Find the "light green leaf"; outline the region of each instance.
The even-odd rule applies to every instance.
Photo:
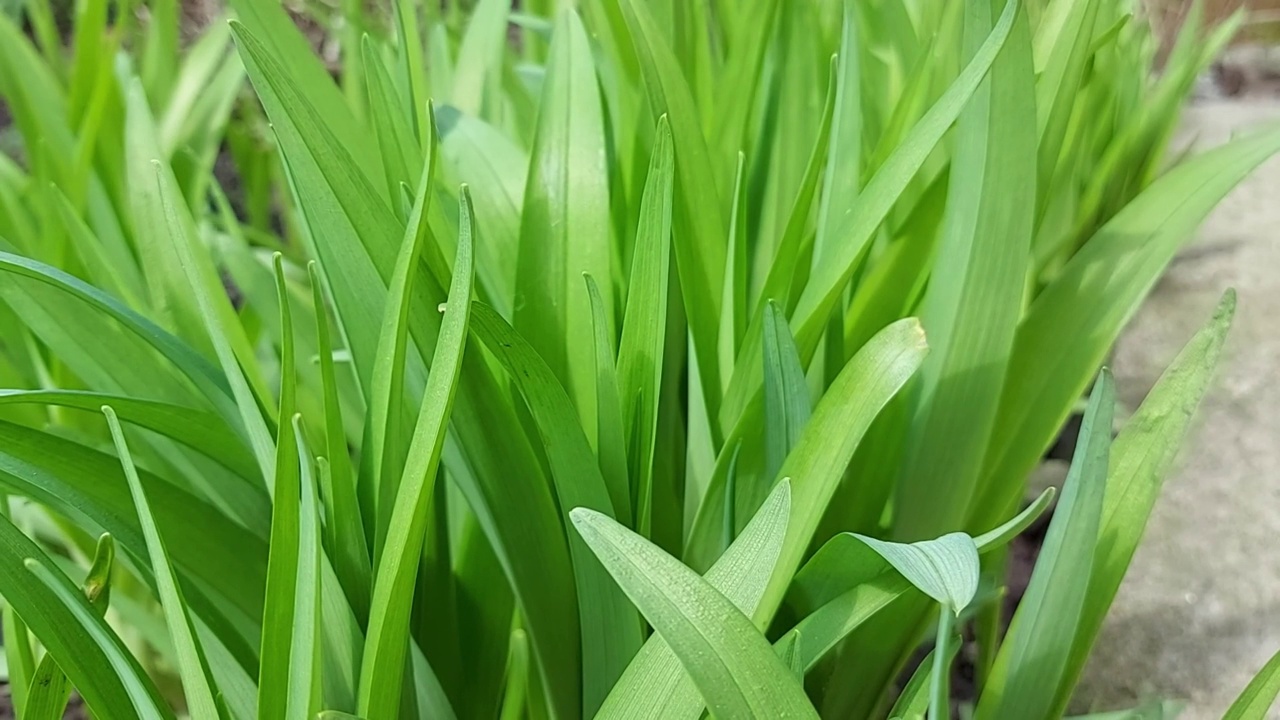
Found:
[[[679,228],[673,239],[680,284],[692,334],[709,418],[717,418],[721,392],[717,342],[727,235],[718,185],[727,180],[730,167],[723,168],[724,176],[718,177],[698,121],[699,117],[692,94],[674,53],[653,15],[650,4],[636,0],[621,0],[619,4],[635,48],[653,118],[668,116],[675,155],[679,160],[675,168],[677,185],[675,216]],[[622,388],[625,403],[627,390],[625,384]]]
[[[0,271],[18,277],[27,278],[52,287],[91,306],[95,310],[117,321],[133,334],[153,347],[186,375],[224,417],[232,418],[239,417],[226,379],[216,367],[188,345],[118,300],[60,269],[8,252],[0,251]]]
[[[908,682],[904,687],[889,713],[887,717],[905,720],[919,720],[924,717],[929,706],[929,691],[935,672],[936,648],[928,653],[920,663]],[[946,649],[944,664],[949,667],[962,644],[959,637],[952,639]]]
[[[163,702],[151,681],[112,630],[90,605],[82,593],[62,574],[50,569],[51,561],[5,517],[0,517],[0,583],[7,599],[23,617],[71,681],[95,717],[102,720],[159,718],[171,719],[174,715]]]
[[[599,288],[593,277],[588,274],[584,276],[591,302],[595,347],[597,397],[597,452],[601,473],[613,504],[613,516],[625,525],[632,523],[632,511],[627,464],[627,451],[617,377],[617,365],[613,345],[615,336],[607,315]]]
[[[114,411],[108,406],[103,406],[102,410],[110,427],[113,440],[131,492],[150,556],[150,564],[155,576],[159,599],[166,618],[166,623],[176,651],[178,667],[187,704],[192,717],[217,718],[219,713],[202,648],[173,568],[127,446],[122,429]]]
[[[230,387],[263,477],[270,477],[273,454],[270,427],[274,419],[269,412],[265,416],[262,410],[270,397],[248,340],[211,261],[199,245],[192,217],[183,203],[171,170],[156,159],[143,160],[151,165],[150,189],[145,196],[149,198],[149,217],[167,229],[169,241],[164,244],[174,251],[173,261],[186,279],[181,285],[184,297],[194,298],[196,316],[180,319],[199,324],[208,336]],[[140,169],[136,182],[143,182]],[[135,86],[134,95],[140,92]]]
[[[261,491],[261,486],[256,480],[258,469],[244,439],[230,430],[224,421],[207,411],[156,401],[114,394],[74,390],[0,390],[0,405],[17,404],[44,404],[97,412],[104,404],[111,405],[122,420],[166,436],[197,450],[235,473],[238,477],[252,481],[253,491]]]
[[[361,502],[371,502],[376,508],[374,556],[378,557],[397,495],[399,480],[398,473],[404,467],[405,437],[401,427],[402,423],[411,300],[424,248],[429,241],[428,208],[434,183],[434,167],[436,154],[433,122],[427,125],[432,135],[424,141],[428,149],[394,271],[388,287],[388,300],[384,309],[373,374],[366,462],[372,470],[368,491],[361,494]]]
[[[1224,715],[1224,720],[1264,720],[1280,691],[1280,653],[1276,653],[1248,684]]]
[[[294,555],[297,559],[293,601],[289,660],[287,718],[306,720],[313,715],[321,697],[321,624],[322,620],[321,555],[319,531],[320,513],[318,493],[312,467],[312,456],[305,437],[300,415],[295,414],[292,419],[299,471],[301,503],[296,551]],[[276,502],[289,502],[290,498],[282,498]]]
[[[951,533],[935,539],[907,544],[887,542],[860,535],[854,535],[880,555],[913,585],[956,615],[966,608],[976,594],[980,572],[977,548],[973,538],[963,533]]]
[[[382,164],[385,172],[386,198],[395,198],[399,192],[401,183],[414,184],[413,171],[418,168],[422,155],[421,149],[415,136],[412,111],[397,93],[391,78],[368,36],[364,36],[361,43],[362,61],[367,75],[365,85],[368,95],[368,114],[382,157]]]
[[[560,507],[566,510],[582,506],[613,518],[612,503],[598,464],[577,421],[571,401],[546,364],[523,337],[515,332],[493,309],[479,302],[472,308],[471,331],[504,368],[526,401],[548,460]],[[582,632],[584,714],[592,715],[642,644],[641,622],[629,602],[580,538],[570,539]]]
[[[293,652],[295,624],[302,619],[295,617],[295,603],[302,564],[300,505],[293,499],[301,497],[300,462],[309,462],[309,458],[299,458],[292,419],[296,408],[296,384],[291,311],[284,278],[282,256],[276,252],[273,262],[276,275],[281,327],[281,384],[278,416],[284,420],[279,425],[275,440],[272,491],[273,502],[258,678],[258,719],[283,718],[294,720],[306,715],[310,708],[298,705],[293,682]]]
[[[696,685],[682,666],[679,658],[659,633],[649,638],[610,692],[597,716],[602,720],[695,720],[700,716],[706,703]],[[704,576],[705,580],[745,614],[753,612],[762,595],[783,542],[790,508],[790,482],[785,480],[777,486],[742,532]]]
[[[523,630],[515,629],[512,633],[506,671],[506,679],[499,720],[520,720],[524,714],[524,707],[528,691],[529,653],[527,636]]]
[[[767,303],[765,311],[764,343],[765,471],[763,476],[770,483],[799,439],[812,411],[808,387],[803,367],[782,311],[772,300]]]
[[[1073,257],[1058,277],[1037,296],[1018,329],[996,424],[1008,431],[994,434],[987,452],[987,475],[973,504],[971,523],[989,523],[992,515],[1009,511],[1020,491],[1022,481],[1054,437],[1125,324],[1176,253],[1209,211],[1247,174],[1280,149],[1280,129],[1270,129],[1206,152],[1171,169],[1119,212]]]
[[[1097,549],[1087,596],[1072,646],[1069,664],[1058,691],[1056,708],[1065,708],[1139,543],[1163,483],[1187,437],[1196,410],[1211,385],[1235,311],[1236,299],[1234,291],[1226,292],[1210,322],[1192,338],[1167,369],[1112,444],[1111,456]]]
[[[979,718],[1012,718],[1037,717],[1053,714],[1053,697],[1045,688],[1059,688],[1068,665],[1072,642],[1087,602],[1087,591],[1093,570],[1106,491],[1114,400],[1114,385],[1109,371],[1103,370],[1092,392],[1069,473],[1027,590],[1019,605],[986,684],[977,711]]]
[[[611,230],[603,112],[587,34],[575,10],[565,9],[557,19],[541,101],[522,217],[513,324],[533,345],[569,392],[584,428],[592,440],[596,430],[595,358],[592,343],[575,340],[592,336],[591,304],[581,277],[584,272],[602,280],[612,279]],[[606,317],[613,314],[613,294],[603,295]]]
[[[374,139],[362,127],[339,89],[333,82],[322,60],[315,55],[310,41],[280,4],[258,2],[254,0],[232,0],[230,4],[238,19],[232,22],[232,32],[237,35],[237,25],[241,23],[261,42],[261,52],[270,53],[273,64],[285,70],[295,87],[304,88],[308,98],[333,131],[350,149],[351,167],[358,168],[367,182],[384,176]],[[252,76],[256,69],[246,62],[246,68]],[[260,78],[253,78],[256,87]]]
[[[907,540],[929,537],[962,526],[969,501],[981,478],[985,448],[990,441],[1015,334],[1022,312],[1034,218],[1035,131],[1026,120],[1036,112],[1027,12],[1017,10],[1011,31],[987,76],[974,93],[956,124],[956,145],[937,256],[920,315],[932,349],[922,367],[903,453],[904,461],[895,499],[894,538]],[[976,58],[993,26],[1000,6],[1017,7],[1019,0],[978,0],[965,3],[964,55]]]
[[[670,130],[664,117],[659,119],[641,206],[618,358],[617,375],[625,437],[629,439],[627,458],[636,525],[643,533],[647,533],[651,523],[651,499],[659,397],[663,372],[663,360],[666,335],[670,264],[673,169],[674,165]]]
[[[451,98],[453,103],[464,113],[480,116],[487,97],[492,97],[493,93],[490,89],[496,87],[502,67],[503,47],[507,37],[508,14],[511,8],[511,0],[480,0],[473,9],[460,45],[456,61]]]
[[[511,318],[515,292],[523,205],[526,197],[529,154],[499,130],[477,118],[459,113],[454,107],[439,107],[437,117],[441,138],[441,155],[453,178],[471,187],[478,216],[484,219],[485,230],[477,240],[477,280],[487,291],[488,301],[506,318]]]
[[[712,714],[722,717],[817,717],[802,688],[754,625],[736,606],[694,572],[641,537],[629,531],[603,515],[579,507],[570,513],[576,528],[682,662],[705,699]]]
[[[916,319],[906,319],[888,326],[864,346],[844,368],[818,404],[798,443],[786,460],[778,475],[792,478],[793,489],[792,517],[783,551],[768,590],[754,616],[758,619],[771,618],[781,601],[791,577],[799,568],[823,514],[850,460],[874,418],[915,372],[928,350],[923,333]],[[687,554],[693,567],[709,566],[717,549],[723,515],[724,486],[713,481],[696,518]]]
[[[326,315],[322,282],[314,263],[309,263],[308,269],[317,321],[317,341],[325,417],[326,457],[318,468],[325,509],[328,514],[326,526],[326,549],[357,618],[367,619],[372,574],[370,557],[356,489],[356,481],[347,447],[346,433],[338,391],[328,319]]]
[[[407,456],[374,581],[369,623],[359,681],[359,713],[371,720],[397,717],[408,646],[407,639],[414,585],[426,530],[428,502],[432,493],[460,371],[471,308],[473,283],[471,207],[469,195],[464,187],[460,212],[458,249],[443,324]]]
[[[1016,3],[1009,3],[992,32],[955,81],[916,125],[868,183],[832,239],[831,247],[838,250],[817,265],[798,301],[791,319],[793,333],[802,358],[811,357],[826,326],[828,316],[855,270],[874,233],[897,202],[903,191],[963,109],[992,64],[1007,38],[1014,21]],[[720,419],[723,426],[729,427],[736,423],[760,388],[761,378],[754,372],[760,361],[762,328],[761,323],[749,328],[734,376],[731,380]]]

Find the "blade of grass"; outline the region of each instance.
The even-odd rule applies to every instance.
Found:
[[[291,419],[299,469],[301,502],[296,553],[297,561],[293,600],[286,717],[307,720],[315,714],[321,695],[321,677],[320,668],[322,644],[320,640],[321,616],[321,555],[319,531],[319,501],[312,466],[313,457],[308,447],[300,415],[295,414]]]
[[[387,198],[395,198],[399,192],[401,183],[414,184],[413,171],[417,168],[422,155],[421,148],[415,135],[412,112],[396,91],[391,78],[368,35],[362,37],[361,48],[364,68],[367,74],[365,84],[368,94],[368,114],[382,157],[385,176]]]
[[[333,517],[326,527],[331,539],[325,546],[352,608],[360,622],[366,622],[369,608],[371,564],[364,524],[361,518],[355,478],[348,449],[333,357],[334,351],[325,306],[322,281],[313,261],[308,267],[317,321],[317,342],[325,417],[326,461],[320,464],[321,487],[326,489],[323,506]]]
[[[585,272],[603,280],[612,279],[608,176],[603,113],[587,33],[575,10],[563,10],[557,18],[541,100],[522,217],[513,324],[531,342],[569,392],[593,447],[596,422],[595,355],[591,344],[572,340],[592,336],[590,301],[580,275]],[[603,295],[607,317],[613,315],[613,293]]]
[[[1266,716],[1280,691],[1280,653],[1276,653],[1259,671],[1229,708],[1224,716],[1224,720],[1263,720]]]
[[[616,370],[617,366],[613,345],[615,336],[607,315],[600,291],[593,277],[584,275],[592,310],[595,349],[597,397],[597,452],[600,470],[612,501],[613,516],[625,525],[632,524],[632,515],[627,464],[627,451]]]
[[[694,100],[674,53],[646,3],[635,0],[619,0],[639,62],[653,118],[668,116],[675,156],[680,159],[675,168],[676,199],[675,216],[678,229],[673,236],[678,275],[696,351],[697,363],[709,416],[714,419],[719,411],[721,392],[717,342],[727,234],[718,189],[719,180],[702,133]],[[628,390],[623,386],[624,402]]]
[[[1271,129],[1207,152],[1169,171],[1118,213],[1072,258],[1059,277],[1038,295],[1020,325],[996,423],[1012,431],[993,435],[987,454],[986,473],[973,508],[972,523],[989,523],[991,513],[1005,513],[1016,499],[1027,473],[1050,443],[1120,331],[1175,254],[1214,205],[1249,172],[1280,149],[1280,129]],[[1074,340],[1064,345],[1064,338],[1088,338],[1083,342]]]
[[[394,271],[388,289],[388,299],[383,314],[373,375],[372,400],[369,410],[368,454],[373,471],[368,492],[361,499],[372,503],[376,509],[374,556],[378,558],[397,495],[399,483],[398,471],[403,468],[406,439],[401,428],[409,331],[408,315],[424,247],[428,242],[427,209],[434,183],[435,146],[434,136],[424,140],[428,149]],[[435,131],[433,122],[428,125],[429,132]]]
[[[803,368],[781,309],[772,300],[766,306],[766,319],[764,332],[765,448],[765,470],[762,476],[765,482],[771,482],[798,441],[812,413],[809,391]],[[757,488],[753,491],[762,499],[768,488]],[[755,500],[746,507],[755,508]]]
[[[1006,41],[1014,22],[1016,3],[1010,2],[990,34],[955,81],[915,126],[867,184],[834,237],[831,246],[839,250],[817,266],[799,299],[791,320],[793,334],[803,359],[812,356],[819,338],[827,323],[827,317],[856,268],[871,238],[914,176],[970,99]],[[748,329],[739,361],[729,385],[720,419],[722,427],[733,427],[761,386],[761,376],[754,371],[761,363],[762,322]]]
[[[612,505],[603,475],[576,418],[571,401],[549,367],[530,344],[488,306],[477,302],[472,311],[470,330],[506,370],[523,397],[540,435],[562,510],[583,507],[613,517]],[[581,618],[583,663],[583,699],[585,714],[592,715],[642,644],[640,619],[622,592],[579,537],[570,542]]]
[[[197,450],[230,470],[239,477],[253,482],[253,490],[261,490],[256,480],[258,468],[243,438],[232,432],[220,418],[206,411],[163,402],[109,393],[75,390],[0,390],[0,405],[41,404],[98,412],[103,404],[110,404],[122,420],[166,436]]]
[[[629,531],[603,515],[581,508],[572,510],[573,524],[682,662],[706,700],[710,712],[721,717],[817,717],[802,688],[750,620],[727,599],[694,572],[635,533]]]
[[[1070,658],[1054,705],[1059,711],[1066,706],[1121,583],[1133,557],[1163,483],[1187,437],[1196,409],[1211,385],[1235,311],[1236,299],[1234,291],[1225,293],[1211,321],[1195,335],[1181,351],[1113,442],[1098,544],[1086,600],[1071,649]]]
[[[636,527],[645,535],[651,526],[651,500],[659,399],[667,324],[671,238],[671,217],[674,164],[670,130],[664,117],[659,119],[640,211],[618,357],[617,378],[625,438],[628,438],[627,459]]]
[[[64,575],[50,569],[48,558],[5,517],[0,517],[0,583],[5,589],[6,600],[20,612],[76,688],[95,717],[108,720],[156,717],[170,720],[174,715],[159,699],[159,693],[128,650],[89,604],[83,594]]]
[[[404,670],[413,587],[426,529],[426,508],[433,488],[461,366],[469,317],[473,284],[471,208],[468,192],[463,188],[458,249],[443,325],[406,461],[374,582],[368,633],[360,672],[359,695],[360,714],[372,720],[397,717]]]
[[[115,413],[110,406],[104,405],[101,410],[105,416],[133,498],[137,513],[150,555],[150,563],[156,578],[159,599],[166,618],[166,623],[176,651],[178,666],[187,705],[193,717],[219,718],[219,712],[208,674],[204,654],[175,573],[170,561],[133,462],[121,427]]]
[[[649,638],[610,692],[596,717],[602,720],[696,720],[704,710],[705,702],[697,687],[684,669],[679,658],[660,634],[654,634]],[[753,612],[762,595],[784,539],[790,507],[790,482],[784,481],[778,484],[742,532],[705,575],[705,580],[745,614]]]
[[[1073,639],[1087,603],[1087,591],[1099,543],[1110,456],[1114,387],[1110,372],[1104,369],[1095,385],[1084,418],[1072,465],[1026,592],[1019,605],[983,691],[976,718],[1010,718],[1037,717],[1052,713],[1053,696],[1044,689],[1059,687],[1067,668]]]
[[[936,263],[920,314],[933,350],[922,366],[895,502],[894,537],[913,540],[957,529],[964,522],[966,501],[980,481],[984,449],[992,436],[1000,394],[1022,307],[1030,249],[1035,193],[1035,133],[1025,120],[1036,111],[1027,13],[1018,11],[1003,48],[956,123],[957,140]],[[1016,5],[1018,0],[981,0],[965,4],[965,53],[979,53],[1002,5]]]
[[[906,319],[889,326],[864,346],[845,367],[818,404],[798,443],[786,460],[779,475],[793,478],[792,517],[782,555],[767,593],[754,617],[758,619],[770,618],[778,607],[790,578],[800,566],[806,549],[851,457],[877,414],[915,372],[927,351],[923,333],[916,319]],[[693,566],[709,566],[719,536],[723,510],[723,485],[713,481],[695,522],[687,554],[694,559]]]

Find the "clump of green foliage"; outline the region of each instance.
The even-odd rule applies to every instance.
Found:
[[[66,38],[46,0],[27,0],[23,23],[0,17],[0,91],[15,122],[0,162],[0,387],[0,589],[9,680],[20,719],[59,717],[74,687],[97,718],[336,718],[606,718],[947,717],[959,628],[973,625],[981,693],[970,709],[978,719],[1061,717],[1220,353],[1236,302],[1230,293],[1113,440],[1113,383],[1100,366],[1118,333],[1193,229],[1234,185],[1280,147],[1276,128],[1191,157],[1171,156],[1168,145],[1190,85],[1236,28],[1187,25],[1158,77],[1150,32],[1128,0],[613,0],[343,4],[298,21],[273,0],[231,0],[233,17],[183,44],[177,2],[80,1]],[[999,632],[1005,545],[1051,505],[1052,491],[1024,507],[1025,479],[1086,392],[1084,428],[1033,578],[1006,635]],[[1274,661],[1231,712],[1261,718],[1280,678]],[[934,648],[901,688],[898,677],[922,641]]]

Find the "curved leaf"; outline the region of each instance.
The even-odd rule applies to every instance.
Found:
[[[639,536],[601,514],[578,507],[570,513],[575,526],[620,585],[680,659],[705,699],[712,714],[721,717],[763,717],[818,718],[802,687],[753,624],[733,603],[690,569]]]

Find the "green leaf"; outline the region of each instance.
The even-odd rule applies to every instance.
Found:
[[[414,133],[412,111],[402,99],[395,89],[391,78],[368,36],[363,36],[361,43],[362,61],[367,75],[365,83],[368,94],[368,114],[382,157],[382,164],[385,171],[386,197],[395,198],[399,192],[401,183],[413,184],[413,173],[422,157],[422,152]]]
[[[0,271],[16,277],[27,278],[55,288],[61,293],[85,302],[95,310],[117,321],[133,334],[153,347],[185,374],[224,417],[238,417],[226,379],[215,366],[185,343],[111,296],[59,269],[12,253],[0,251]]]
[[[3,612],[3,636],[5,640],[6,671],[12,688],[11,695],[16,713],[24,713],[28,703],[27,698],[30,683],[37,670],[28,626],[18,615],[11,602],[6,602]],[[9,518],[9,511],[6,506],[4,517]],[[9,500],[5,497],[4,504],[8,504]]]
[[[1280,653],[1276,653],[1249,683],[1224,715],[1224,720],[1264,720],[1280,691]]]
[[[791,320],[792,331],[802,358],[811,357],[826,326],[828,316],[855,270],[871,238],[910,182],[972,96],[1008,37],[1016,12],[1016,3],[1009,3],[982,46],[947,90],[921,119],[866,185],[833,238],[831,246],[836,251],[817,265],[799,299]],[[761,378],[754,373],[760,362],[762,326],[762,322],[748,329],[741,356],[728,390],[720,419],[723,426],[733,426],[760,388]]]
[[[133,498],[138,516],[150,555],[150,563],[155,576],[159,599],[166,618],[166,623],[177,654],[177,662],[187,705],[193,717],[218,718],[219,712],[208,674],[204,654],[175,573],[161,537],[116,415],[110,406],[103,406],[102,410],[105,416]]]
[[[376,507],[375,558],[380,551],[398,489],[398,472],[404,465],[405,438],[401,427],[403,414],[402,403],[405,393],[406,354],[408,349],[409,317],[414,288],[424,248],[429,240],[427,208],[434,185],[435,142],[433,136],[426,139],[428,153],[421,171],[417,190],[388,290],[388,301],[384,309],[373,374],[372,399],[369,410],[369,441],[365,449],[372,472],[369,492],[362,495],[362,502],[370,502]],[[427,128],[434,133],[433,121]]]
[[[300,415],[295,414],[292,419],[299,471],[301,503],[296,551],[294,555],[297,559],[293,601],[289,660],[287,717],[305,720],[313,715],[321,697],[321,585],[320,512],[318,492],[312,468],[312,456],[305,437]],[[276,502],[289,502],[290,498],[282,498]]]
[[[71,683],[58,665],[52,654],[46,653],[32,676],[22,715],[23,720],[58,720],[62,718],[72,690]],[[94,557],[83,584],[83,590],[86,598],[101,618],[105,615],[110,596],[110,579],[115,557],[113,540],[110,535],[105,533],[99,538]]]
[[[326,525],[326,549],[357,618],[367,620],[372,572],[367,540],[357,497],[356,482],[347,446],[346,433],[338,391],[328,319],[324,311],[325,305],[321,279],[313,261],[308,267],[317,322],[317,340],[325,416],[326,458],[319,466],[320,485],[324,492],[324,508],[329,515]]]
[[[627,465],[627,454],[613,343],[615,338],[598,285],[588,273],[584,277],[591,302],[595,347],[597,398],[597,444],[600,470],[613,505],[613,516],[625,525],[632,523],[632,512]]]
[[[506,671],[506,679],[499,720],[520,720],[523,716],[528,689],[529,655],[527,635],[521,629],[515,629],[512,633]]]
[[[899,695],[888,715],[889,718],[896,718],[904,720],[917,720],[924,717],[929,707],[929,690],[933,679],[936,675],[935,664],[937,652],[936,647],[924,657]],[[948,668],[963,644],[958,636],[948,643],[944,657],[944,663]]]
[[[219,638],[242,664],[251,662],[250,642],[257,644],[266,572],[266,546],[260,537],[186,491],[140,468],[138,472],[170,557],[183,579],[184,598],[202,622],[225,633]],[[29,497],[93,532],[109,532],[130,556],[145,580],[152,582],[148,549],[119,459],[60,437],[15,424],[0,422],[0,482],[11,492]]]
[[[258,682],[258,717],[262,720],[269,718],[295,719],[311,710],[305,704],[299,708],[293,685],[293,650],[295,623],[301,620],[295,616],[295,598],[298,592],[299,570],[302,566],[300,505],[293,499],[301,496],[300,463],[310,459],[300,459],[294,435],[295,425],[292,421],[296,405],[296,384],[291,311],[284,278],[282,256],[277,252],[272,259],[276,276],[281,326],[281,384],[278,416],[282,419],[275,439],[272,493],[273,501],[265,598],[263,613]]]
[[[270,430],[273,419],[269,412],[265,417],[261,410],[269,396],[248,340],[211,261],[199,246],[193,221],[183,202],[170,168],[154,158],[142,161],[151,164],[150,191],[146,194],[149,217],[166,229],[170,241],[164,244],[174,251],[173,262],[185,278],[182,288],[184,296],[194,298],[194,316],[180,319],[199,324],[208,335],[240,412],[240,419],[247,433],[264,478],[269,477],[273,453]],[[140,169],[136,182],[143,182],[143,173]],[[140,97],[134,103],[144,109]],[[135,86],[133,96],[141,91]]]
[[[487,98],[493,96],[491,90],[500,78],[509,12],[511,8],[511,0],[480,0],[473,8],[457,54],[451,97],[452,103],[465,113],[479,116]]]
[[[598,464],[577,420],[571,401],[549,367],[530,344],[488,306],[477,302],[472,310],[471,331],[502,366],[522,394],[541,438],[561,509],[584,507],[613,518],[612,502]],[[584,706],[588,715],[592,715],[642,644],[640,620],[629,602],[579,537],[570,541],[582,628]]]
[[[477,240],[477,279],[487,291],[488,301],[506,318],[511,318],[515,292],[523,206],[526,196],[529,161],[529,153],[496,128],[479,119],[459,113],[456,109],[446,106],[438,109],[438,120],[441,137],[441,154],[453,177],[471,187],[478,217],[484,218],[485,230]]]
[[[7,599],[24,618],[77,690],[94,716],[103,720],[143,718],[173,718],[172,712],[160,701],[158,691],[120,640],[90,605],[84,595],[64,575],[48,568],[51,563],[41,550],[17,530],[7,518],[0,518],[0,583]]]
[[[967,607],[977,592],[979,573],[978,550],[973,538],[964,533],[951,533],[935,539],[907,544],[887,542],[860,535],[854,535],[880,555],[913,585],[957,616]]]
[[[369,137],[356,126],[336,87],[326,78],[320,80],[302,75],[318,63],[307,49],[306,57],[286,62],[270,44],[293,40],[298,32],[292,27],[279,29],[271,19],[272,36],[264,34],[265,19],[259,18],[250,28],[232,20],[231,28],[250,78],[270,120],[306,230],[303,235],[326,280],[365,396],[370,392],[387,282],[392,273],[402,228],[386,199],[378,194],[371,179],[384,177],[374,148],[352,139]],[[237,3],[236,10],[248,24],[248,12],[259,13],[259,3]],[[374,172],[351,172],[371,160],[360,153],[372,156]]]
[[[832,236],[843,222],[860,190],[862,174],[862,147],[863,121],[862,93],[860,89],[861,68],[859,30],[855,0],[842,0],[841,5],[841,36],[835,72],[835,101],[822,186],[813,255],[820,260],[827,257]]]
[[[793,614],[804,618],[796,627],[807,638],[800,652],[805,669],[812,668],[824,655],[852,631],[910,591],[912,587],[886,560],[862,539],[850,533],[842,533],[829,540],[796,575],[787,598],[788,608]],[[1052,490],[1047,490],[1037,501],[999,527],[974,539],[979,554],[1001,547],[1040,517],[1048,507],[1053,496]]]
[[[1034,218],[1035,132],[1026,119],[1035,113],[1035,90],[1026,11],[1016,11],[1013,26],[987,76],[967,104],[956,125],[956,143],[936,263],[921,310],[921,321],[930,340],[931,353],[923,365],[903,454],[904,462],[895,500],[894,534],[897,539],[914,540],[959,528],[967,513],[966,504],[980,480],[985,448],[993,435],[1000,394],[1022,310]],[[964,54],[977,58],[1002,6],[1017,7],[1017,0],[980,0],[965,3]]]
[[[924,335],[916,319],[906,319],[888,326],[864,346],[844,368],[818,404],[799,441],[778,474],[793,479],[792,517],[782,555],[764,599],[754,616],[758,619],[771,617],[781,601],[791,576],[798,570],[820,520],[850,460],[874,418],[915,372],[927,351]],[[687,554],[693,567],[709,565],[719,539],[723,515],[723,485],[713,481],[698,513]]]
[[[592,440],[596,430],[595,358],[592,344],[574,339],[592,337],[591,305],[581,277],[584,272],[603,280],[612,279],[610,215],[603,112],[587,34],[575,10],[566,9],[558,16],[543,90],[522,218],[513,323],[543,357],[570,394],[581,419],[580,423]],[[606,316],[613,315],[613,294],[603,295]]]
[[[764,335],[765,470],[763,477],[772,480],[799,439],[812,411],[804,370],[784,315],[776,303],[771,300],[766,305]]]
[[[460,371],[470,315],[473,284],[471,207],[469,195],[464,187],[460,212],[458,249],[441,332],[389,522],[387,536],[374,579],[372,601],[359,684],[359,713],[371,720],[397,717],[408,646],[407,640],[414,585],[426,530],[428,502],[432,493]]]
[[[273,64],[285,71],[294,86],[304,89],[309,100],[332,129],[335,135],[342,138],[350,151],[351,167],[358,168],[368,182],[383,176],[380,160],[374,141],[361,125],[339,89],[333,82],[324,64],[313,52],[311,43],[281,4],[261,3],[254,0],[232,0],[230,4],[237,17],[231,24],[233,34],[240,35],[237,28],[240,24],[261,41],[260,52],[270,54]],[[252,76],[257,69],[247,61],[246,68]],[[256,88],[261,76],[253,78]]]
[[[1235,291],[1226,292],[1209,323],[1192,338],[1167,369],[1112,444],[1098,544],[1087,596],[1076,632],[1067,669],[1058,690],[1056,708],[1065,708],[1139,543],[1163,483],[1187,437],[1196,410],[1211,385],[1235,311]]]
[[[973,505],[972,523],[990,523],[990,515],[1006,512],[1013,504],[1027,474],[1050,443],[1110,349],[1116,337],[1176,253],[1209,211],[1247,174],[1280,149],[1280,129],[1271,129],[1207,152],[1170,170],[1120,211],[1072,258],[1060,275],[1037,296],[1019,327],[996,425],[1009,431],[994,434],[987,454],[987,476]]]
[[[659,119],[641,205],[618,357],[617,375],[625,437],[629,438],[627,457],[637,527],[646,534],[651,526],[651,499],[660,389],[662,384],[664,348],[667,331],[667,314],[670,266],[672,192],[674,163],[670,130],[664,117]]]
[[[712,714],[722,717],[818,717],[800,685],[753,624],[734,604],[691,570],[644,539],[601,514],[578,507],[570,513],[575,526],[628,595],[680,659],[705,699]]]
[[[1094,565],[1107,482],[1115,385],[1108,370],[1103,370],[1090,397],[1071,468],[1025,595],[1019,605],[986,684],[977,712],[979,718],[1023,718],[1052,714],[1054,697],[1045,689],[1059,687],[1066,672],[1074,636],[1088,600],[1087,591]]]
[[[705,704],[703,697],[671,647],[659,633],[649,638],[614,686],[597,715],[601,720],[675,720],[701,717]],[[760,600],[783,542],[790,508],[790,481],[779,483],[743,531],[704,576],[705,580],[745,614],[753,612]]]
[[[680,160],[676,165],[676,223],[680,229],[673,237],[679,279],[698,361],[698,368],[710,418],[717,417],[721,389],[717,342],[727,235],[718,185],[721,181],[713,164],[701,129],[694,99],[674,53],[647,4],[636,0],[619,0],[639,62],[651,111],[655,120],[668,115],[675,156]],[[627,389],[625,384],[622,388],[625,403]]]
[[[258,477],[258,469],[244,439],[230,430],[222,419],[204,410],[122,395],[75,390],[0,390],[0,405],[17,404],[44,404],[97,412],[104,404],[111,405],[122,420],[166,436],[197,450],[235,473],[239,477],[248,480]],[[261,487],[254,479],[252,489],[259,492]]]

